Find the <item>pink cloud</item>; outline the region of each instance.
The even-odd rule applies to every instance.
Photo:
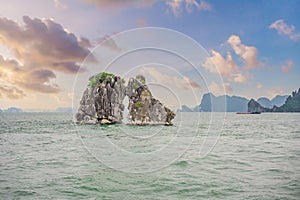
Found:
[[[275,97],[277,95],[284,95],[286,94],[285,90],[281,87],[277,87],[275,88],[269,89],[267,92],[268,97],[271,99]]]
[[[200,0],[200,2],[196,0],[165,0],[165,4],[169,7],[166,11],[168,13],[172,13],[176,16],[179,16],[184,10],[190,13],[195,9],[202,11],[208,11],[212,10],[212,5],[207,2],[203,0]],[[120,9],[125,8],[129,6],[140,7],[148,7],[158,2],[161,2],[158,0],[82,0],[83,2],[91,4],[96,6],[101,9]]]
[[[32,19],[29,17],[23,16],[24,25],[20,25],[14,21],[6,18],[0,18],[0,44],[7,48],[14,57],[14,58],[7,59],[0,55],[0,74],[1,78],[0,82],[2,86],[0,90],[2,97],[13,98],[19,98],[24,97],[27,91],[42,93],[57,93],[62,90],[53,81],[56,77],[56,72],[68,74],[75,74],[82,71],[79,65],[90,53],[89,47],[92,46],[87,38],[78,39],[74,34],[66,30],[62,26],[51,19]],[[95,58],[91,57],[90,62],[96,62]],[[7,93],[11,90],[12,94]]]
[[[231,81],[238,83],[244,83],[248,81],[250,75],[246,70],[258,68],[261,64],[257,59],[257,49],[252,46],[248,46],[242,43],[239,36],[232,35],[228,38],[227,42],[231,47],[233,51],[228,51],[226,57],[225,57],[220,53],[214,50],[210,50],[211,58],[207,59],[203,66],[208,70],[213,73],[217,73]],[[231,52],[233,52],[243,61],[244,65],[245,66],[241,67],[233,60]]]
[[[230,52],[227,52],[227,55],[225,59],[218,51],[212,50],[211,51],[212,56],[208,59],[205,62],[203,66],[208,70],[213,73],[219,74],[223,77],[225,77],[232,81],[239,83],[244,83],[247,81],[247,77],[240,71],[238,66],[233,60]]]
[[[258,68],[260,65],[260,64],[257,60],[257,50],[256,48],[252,46],[248,46],[244,44],[242,44],[240,39],[239,36],[233,35],[231,35],[227,41],[231,46],[236,54],[241,57],[241,58],[245,64],[244,67],[246,70]]]
[[[210,11],[212,8],[211,4],[208,3],[202,0],[200,2],[200,3],[196,0],[166,0],[166,6],[167,4],[170,8],[170,9],[175,16],[179,16],[184,9],[184,7],[186,11],[190,13],[194,10],[192,9],[195,8],[202,11]]]
[[[227,93],[230,93],[232,90],[232,88],[230,84],[229,83],[217,84],[216,82],[212,82],[208,87],[209,91],[210,92],[216,95],[223,95]]]
[[[260,83],[257,83],[256,88],[258,89],[260,89],[264,86]]]
[[[156,0],[81,0],[84,2],[95,5],[99,8],[111,8],[116,9],[123,8],[129,5],[132,5],[138,7],[144,7],[152,5]]]
[[[285,65],[281,66],[281,70],[283,73],[287,73],[291,71],[294,65],[293,61],[287,61]]]
[[[137,25],[140,27],[144,27],[147,26],[147,20],[144,18],[139,18],[137,21]]]
[[[281,19],[276,21],[269,26],[270,29],[275,29],[280,35],[284,35],[289,36],[290,39],[296,41],[300,38],[300,32],[295,32],[296,27],[293,25],[288,25],[284,22],[285,21]]]

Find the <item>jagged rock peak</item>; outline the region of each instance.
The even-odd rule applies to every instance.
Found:
[[[102,72],[90,78],[88,86],[83,94],[78,111],[75,117],[78,124],[107,124],[122,123],[124,117],[123,114],[125,106],[128,106],[129,113],[128,120],[130,124],[146,125],[147,124],[159,124],[172,125],[171,120],[175,117],[175,113],[165,106],[158,100],[153,97],[151,91],[147,86],[145,77],[141,75],[138,75],[134,78],[129,79],[127,86],[125,86],[125,80],[118,76],[104,72]],[[129,98],[129,104],[124,106],[123,101],[126,96]]]

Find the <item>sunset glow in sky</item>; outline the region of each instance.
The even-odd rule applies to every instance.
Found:
[[[300,1],[296,0],[262,1],[256,0],[252,1],[240,0],[233,1],[221,0],[94,0],[2,0],[0,8],[0,109],[5,109],[13,106],[25,109],[41,109],[45,110],[72,106],[73,86],[76,75],[87,74],[88,70],[79,67],[84,60],[100,42],[115,34],[131,29],[145,27],[157,27],[170,29],[183,33],[197,42],[205,48],[209,54],[211,62],[205,62],[200,65],[207,77],[221,73],[224,84],[214,81],[208,81],[206,86],[199,82],[195,76],[187,71],[185,65],[176,66],[184,76],[178,76],[171,72],[166,71],[162,72],[151,66],[140,70],[155,81],[178,89],[179,93],[186,96],[184,92],[188,90],[183,84],[190,84],[200,101],[202,94],[209,91],[215,94],[221,94],[224,88],[227,94],[241,96],[248,98],[273,97],[277,94],[289,94],[300,87]],[[125,48],[125,44],[117,40],[106,41],[107,55],[120,51]],[[103,61],[99,57],[90,55],[89,59],[85,61],[94,66],[101,66]],[[183,99],[182,103],[191,106],[195,106],[197,102]],[[95,72],[102,71],[95,68]],[[130,60],[125,65],[129,66]]]

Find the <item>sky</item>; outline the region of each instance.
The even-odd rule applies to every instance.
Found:
[[[60,107],[70,107],[78,104],[83,91],[87,85],[89,77],[102,71],[108,71],[124,77],[126,80],[138,74],[145,76],[154,96],[173,109],[183,104],[193,107],[200,103],[203,94],[209,92],[218,95],[234,95],[250,98],[266,97],[271,98],[277,95],[289,94],[300,87],[300,1],[296,0],[234,0],[230,1],[222,0],[110,0],[2,0],[0,8],[0,109],[11,107],[18,107],[28,110],[51,110]]]

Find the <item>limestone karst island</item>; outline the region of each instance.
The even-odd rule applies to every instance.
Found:
[[[108,124],[123,123],[124,121],[129,124],[140,125],[157,124],[172,125],[172,121],[175,116],[175,113],[165,106],[158,100],[153,97],[150,90],[146,84],[145,76],[138,75],[134,78],[130,78],[126,86],[125,80],[118,76],[106,72],[102,72],[89,78],[89,83],[83,94],[78,111],[75,117],[78,124]],[[124,110],[127,106],[128,110],[128,116],[124,116]],[[124,105],[125,98],[128,98],[128,105]]]

